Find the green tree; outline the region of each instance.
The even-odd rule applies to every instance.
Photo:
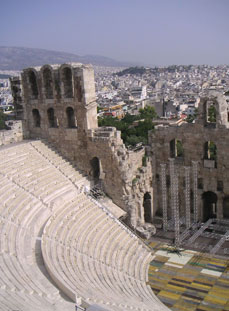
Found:
[[[148,132],[154,128],[151,117],[145,118],[144,117],[144,121],[138,121],[138,125],[134,125],[134,121],[139,120],[139,114],[138,116],[127,114],[126,115],[122,120],[118,120],[118,119],[111,116],[107,116],[100,118],[99,119],[99,123],[98,121],[99,126],[111,126],[116,128],[116,129],[121,131],[121,139],[122,137],[124,143],[128,146],[129,145],[133,146],[141,142],[146,145],[148,141]],[[148,113],[149,115],[149,110]]]
[[[179,157],[183,157],[184,150],[183,147],[182,142],[180,140],[176,140],[176,149],[177,155],[175,156]]]
[[[210,141],[208,145],[209,153],[210,160],[216,160],[217,158],[217,148],[215,144],[213,143],[215,142]]]
[[[214,105],[211,105],[208,109],[208,122],[215,123],[216,121],[216,109]]]
[[[195,107],[194,114],[192,115],[188,115],[188,118],[187,116],[186,120],[188,123],[193,123],[193,122],[197,117],[198,113],[198,109],[196,108]]]
[[[157,116],[156,112],[155,111],[154,107],[148,106],[147,105],[144,109],[140,108],[142,109],[139,109],[140,118],[143,119],[150,119],[152,120],[156,118]]]

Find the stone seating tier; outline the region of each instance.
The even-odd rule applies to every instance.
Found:
[[[75,295],[82,297],[84,306],[95,304],[102,306],[107,310],[167,310],[163,304],[159,302],[151,290],[146,284],[148,267],[151,257],[150,252],[139,243],[138,239],[104,208],[81,192],[82,186],[89,187],[89,182],[84,175],[40,140],[24,142],[16,145],[0,148],[0,306],[0,310],[49,311],[74,310],[74,304],[67,299],[75,300]]]

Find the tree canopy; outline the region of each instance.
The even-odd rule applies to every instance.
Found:
[[[156,114],[154,108],[148,106],[143,109],[139,109],[139,115],[132,115],[128,113],[125,116],[122,120],[118,120],[118,119],[111,116],[107,116],[99,118],[99,126],[111,126],[116,128],[116,129],[121,131],[121,137],[126,145],[134,146],[139,143],[147,144],[148,140],[148,132],[154,128],[152,120],[156,118]]]

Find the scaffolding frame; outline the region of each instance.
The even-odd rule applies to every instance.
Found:
[[[190,167],[185,167],[185,215],[186,229],[189,229],[191,226],[191,222],[190,205]]]
[[[160,164],[161,168],[161,178],[162,196],[162,202],[163,220],[163,231],[165,231],[166,232],[168,228],[168,220],[167,203],[167,194],[166,177],[166,164]]]
[[[193,201],[194,219],[194,223],[197,223],[198,221],[198,187],[197,189],[198,183],[198,162],[196,161],[192,161],[192,165],[193,179]]]

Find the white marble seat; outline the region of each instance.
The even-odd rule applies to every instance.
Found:
[[[133,234],[105,209],[100,207],[79,190],[82,185],[88,185],[89,181],[85,178],[83,174],[47,145],[40,140],[24,142],[18,145],[0,149],[0,306],[1,311],[19,309],[26,311],[54,310],[59,311],[64,310],[69,311],[74,309],[74,303],[65,300],[66,294],[73,302],[76,294],[83,299],[84,303],[91,304],[95,303],[110,311],[137,310],[141,311],[166,310],[146,284],[148,266],[151,259],[151,254],[138,240]]]

